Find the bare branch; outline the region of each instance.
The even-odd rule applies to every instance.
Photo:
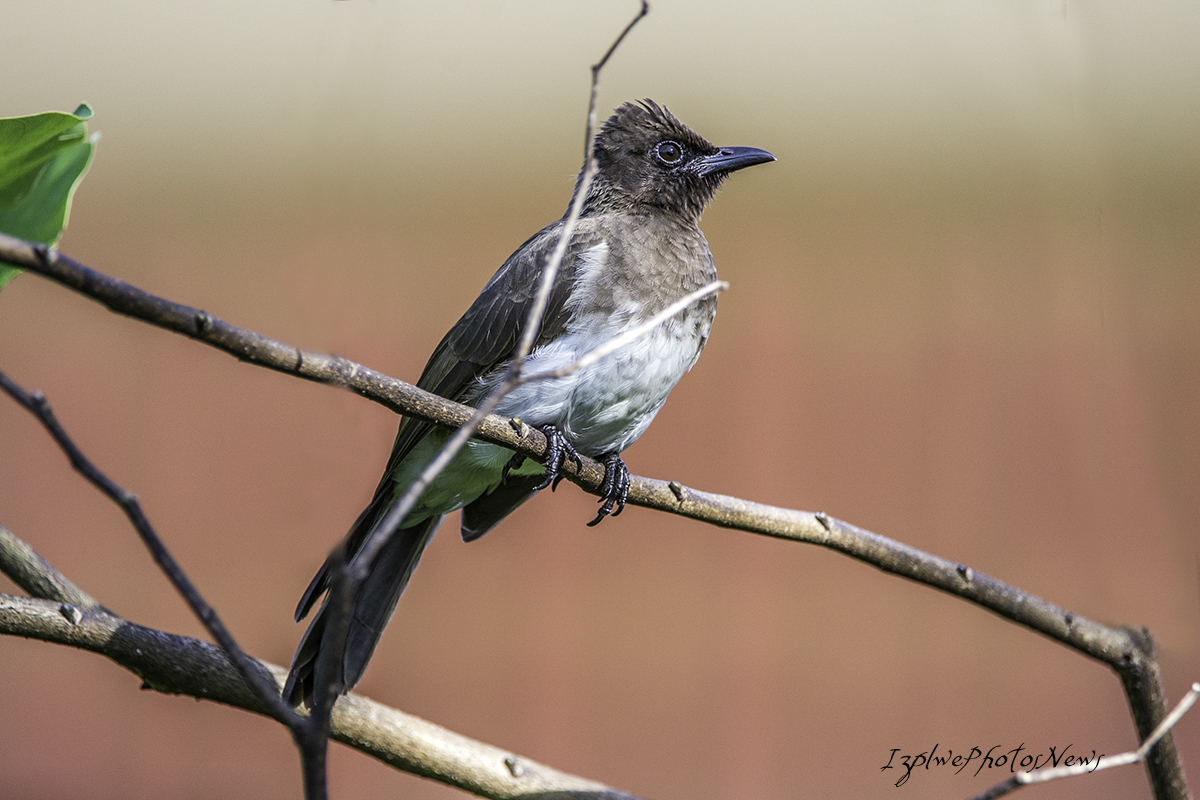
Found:
[[[551,796],[608,800],[637,800],[631,796],[581,777],[561,772],[524,757],[469,738],[353,693],[343,696],[334,707],[331,726],[332,738],[404,771],[423,776],[487,798],[543,798]],[[259,694],[251,690],[223,650],[204,641],[151,629],[125,620],[101,607],[79,609],[76,615],[66,615],[57,601],[15,597],[0,594],[0,634],[15,635],[69,646],[102,654],[142,678],[143,686],[166,694],[185,695],[273,716]],[[276,696],[286,677],[285,668],[256,661],[254,665],[276,685]]]

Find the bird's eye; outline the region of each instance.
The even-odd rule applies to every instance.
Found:
[[[682,159],[683,155],[683,149],[678,143],[671,141],[665,141],[658,144],[655,148],[654,153],[660,162],[666,165],[671,166],[677,165]]]

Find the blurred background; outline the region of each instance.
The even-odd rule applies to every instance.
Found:
[[[627,458],[633,472],[787,507],[822,511],[987,573],[1100,622],[1149,626],[1156,638],[1172,703],[1200,673],[1200,12],[1188,2],[656,2],[601,78],[600,118],[623,101],[651,96],[717,144],[767,147],[780,161],[734,175],[703,220],[722,277],[730,282],[707,351]],[[288,343],[342,355],[411,381],[436,343],[513,248],[564,211],[581,161],[589,68],[636,9],[636,2],[397,3],[382,0],[191,3],[6,1],[2,116],[93,105],[102,140],[60,248],[95,268]],[[923,771],[897,790],[889,754],[992,748],[1113,754],[1137,744],[1118,678],[1109,669],[975,607],[832,553],[636,509],[588,530],[595,500],[567,484],[529,504],[479,543],[462,545],[454,518],[431,546],[359,690],[374,698],[528,757],[652,798],[967,797],[1008,775]],[[285,665],[302,631],[290,615],[311,575],[372,494],[397,424],[390,412],[343,391],[286,378],[124,317],[29,274],[0,293],[0,366],[26,387],[42,389],[86,452],[140,500],[175,554],[252,654]],[[138,679],[98,656],[11,637],[0,643],[0,795],[16,798],[292,798],[300,795],[298,758],[281,727],[238,710],[138,690]],[[108,607],[146,626],[204,635],[115,508],[77,477],[34,419],[9,401],[0,404],[0,521]],[[334,797],[456,798],[462,795],[333,745]],[[1150,797],[1140,766],[1029,790],[1043,798]],[[1200,716],[1193,712],[1175,734],[1194,783],[1200,779]]]

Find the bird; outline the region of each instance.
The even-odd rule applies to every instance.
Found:
[[[498,445],[471,440],[434,481],[375,558],[350,602],[350,624],[343,637],[331,635],[327,596],[298,645],[282,695],[291,706],[312,705],[314,689],[320,685],[343,693],[357,685],[421,556],[446,514],[461,508],[461,537],[468,542],[478,539],[538,491],[557,484],[563,464],[584,454],[601,462],[606,470],[595,524],[622,511],[631,481],[621,453],[643,434],[680,378],[695,364],[707,340],[716,310],[716,296],[710,294],[631,342],[565,377],[524,383],[503,398],[494,411],[539,429],[548,437],[546,464],[530,461]],[[586,158],[571,197],[587,192],[549,295],[537,337],[523,368],[530,374],[559,369],[717,278],[713,257],[698,224],[703,211],[730,172],[777,159],[758,147],[715,147],[660,105],[649,99],[618,106],[591,142],[596,172],[585,188]],[[528,239],[507,259],[434,350],[416,386],[461,403],[477,407],[502,380],[519,344],[544,269],[570,216],[569,212]],[[373,497],[340,545],[344,559],[352,559],[369,535],[451,436],[448,430],[408,417],[401,420],[390,459]],[[297,607],[294,620],[301,621],[330,586],[332,554],[309,584]],[[322,648],[342,644],[341,658],[319,658]]]

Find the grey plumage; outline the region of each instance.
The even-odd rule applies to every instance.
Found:
[[[755,148],[716,148],[652,101],[618,107],[597,136],[594,147],[598,170],[560,267],[527,369],[534,372],[559,368],[716,278],[709,247],[697,225],[702,211],[728,172],[775,158]],[[710,295],[634,342],[566,378],[522,384],[496,408],[560,438],[567,449],[603,460],[612,486],[595,521],[621,510],[629,477],[619,454],[643,433],[675,384],[699,357],[715,314],[716,300]],[[290,704],[311,700],[314,685],[330,680],[342,691],[357,683],[421,555],[445,514],[462,507],[462,537],[468,541],[478,538],[554,478],[539,464],[510,465],[510,450],[472,440],[437,479],[379,555],[352,604],[352,621],[338,675],[316,675],[317,655],[327,635],[324,604],[300,642],[283,694]],[[565,216],[525,241],[505,262],[433,352],[417,386],[467,404],[479,404],[499,381],[517,346],[544,267],[565,223]],[[372,501],[355,522],[343,545],[349,558],[448,438],[448,432],[408,417],[401,422],[391,457]],[[328,587],[327,564],[317,573],[296,610],[298,622]]]

